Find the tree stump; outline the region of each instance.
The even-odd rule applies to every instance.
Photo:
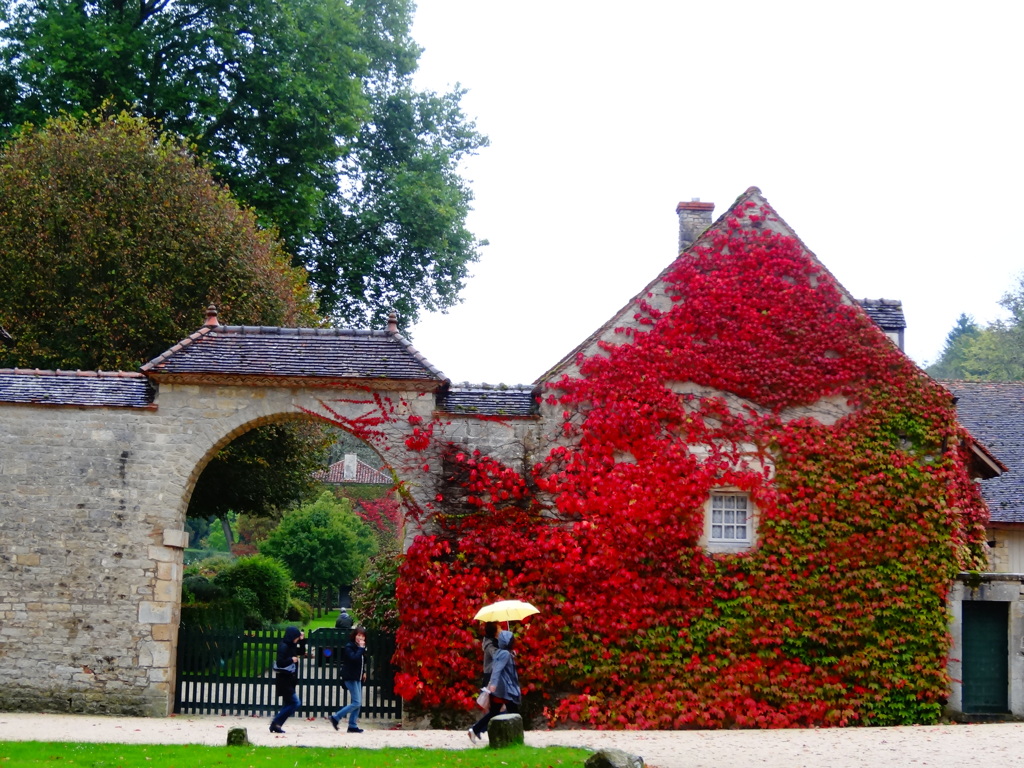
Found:
[[[494,748],[499,748],[516,744],[524,744],[524,727],[522,717],[518,714],[504,714],[493,717],[488,724],[489,747]]]
[[[614,748],[606,748],[599,751],[589,757],[585,763],[585,768],[644,768],[644,762],[642,757],[628,753],[622,750]]]
[[[249,746],[250,743],[247,737],[247,731],[245,728],[235,727],[228,730],[227,741],[227,746]]]

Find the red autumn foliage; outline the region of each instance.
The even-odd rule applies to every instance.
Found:
[[[429,514],[438,534],[415,540],[399,572],[398,692],[423,709],[470,709],[479,670],[477,627],[470,622],[473,608],[491,599],[523,597],[542,609],[520,634],[519,669],[527,700],[551,721],[605,728],[768,727],[936,722],[947,687],[946,593],[952,576],[979,555],[986,510],[968,473],[952,399],[888,341],[796,239],[776,231],[774,211],[746,200],[665,273],[670,308],[643,305],[635,326],[618,329],[625,340],[579,362],[579,374],[554,381],[543,406],[562,423],[562,440],[526,476],[484,455],[440,445],[450,491],[440,495]],[[714,555],[703,545],[705,504],[712,490],[723,486],[747,492],[758,511],[756,545],[746,552]],[[417,425],[406,447],[419,452],[443,437],[429,425]],[[822,401],[841,404],[834,420],[814,418],[806,408]]]

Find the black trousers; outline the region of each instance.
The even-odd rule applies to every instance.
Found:
[[[519,703],[498,699],[492,695],[490,701],[490,706],[488,712],[479,720],[472,727],[473,732],[478,736],[487,732],[487,727],[489,722],[492,718],[500,713],[503,706],[505,707],[507,713],[519,713]]]

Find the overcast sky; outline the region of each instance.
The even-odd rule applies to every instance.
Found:
[[[1023,177],[1021,99],[1024,2],[784,2],[634,0],[630,3],[568,0],[419,0],[413,36],[423,48],[418,86],[442,91],[458,82],[468,90],[463,106],[492,144],[463,167],[476,197],[468,227],[488,242],[463,294],[464,302],[445,315],[429,315],[410,331],[415,346],[454,382],[529,384],[608,319],[677,255],[676,203],[694,198],[716,203],[715,218],[749,187],[755,185],[807,245],[855,297],[902,299],[907,322],[906,352],[922,366],[937,359],[946,335],[962,311],[984,323],[1006,316],[997,302],[1024,271],[1019,183]]]

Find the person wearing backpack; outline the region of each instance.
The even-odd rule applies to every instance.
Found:
[[[299,659],[305,655],[305,640],[303,631],[295,626],[288,626],[285,631],[282,639],[278,644],[274,667],[276,679],[275,683],[277,696],[283,700],[284,705],[272,720],[269,730],[276,734],[284,734],[283,723],[300,708],[302,702],[297,692]]]

